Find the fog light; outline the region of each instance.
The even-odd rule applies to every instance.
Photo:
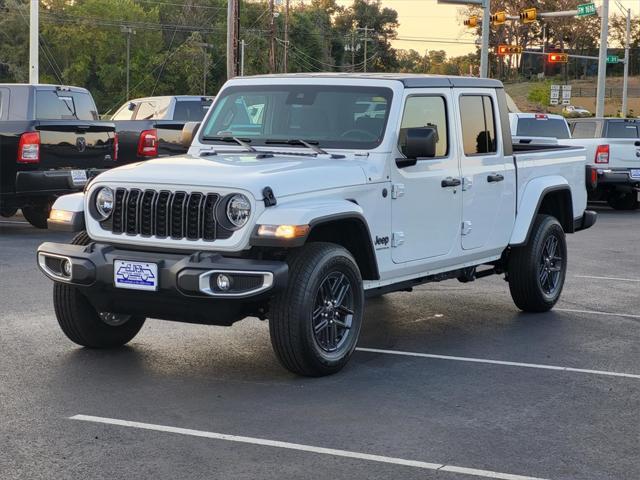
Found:
[[[231,285],[231,280],[228,276],[223,274],[219,274],[217,277],[216,281],[218,288],[222,291],[226,291],[230,289]]]
[[[62,260],[61,264],[61,268],[63,275],[70,278],[72,274],[72,266],[70,261],[65,259],[66,260]]]

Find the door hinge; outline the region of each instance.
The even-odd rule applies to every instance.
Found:
[[[463,177],[462,182],[462,190],[465,191],[466,191],[472,188],[473,184],[473,177]]]
[[[394,183],[393,185],[392,183],[391,193],[391,197],[392,199],[396,199],[404,195],[405,191],[405,185],[401,183]]]
[[[405,240],[405,236],[403,232],[393,232],[392,235],[392,247],[397,247],[403,244]]]
[[[470,221],[463,221],[461,227],[461,234],[464,235],[468,235],[472,230],[472,222]]]

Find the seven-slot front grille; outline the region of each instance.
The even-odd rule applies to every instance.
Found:
[[[229,238],[233,232],[216,221],[216,208],[221,200],[220,195],[213,193],[206,194],[199,192],[179,192],[116,188],[112,215],[108,220],[101,222],[102,227],[117,234],[152,236],[176,239],[203,240],[210,241]]]

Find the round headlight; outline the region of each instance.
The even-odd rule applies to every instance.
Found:
[[[249,218],[251,211],[251,205],[249,199],[245,196],[241,194],[235,194],[227,201],[226,214],[229,221],[235,228],[240,228],[246,224]]]
[[[111,214],[113,209],[114,201],[114,194],[112,189],[108,187],[102,187],[98,192],[95,197],[95,206],[98,213],[102,220],[106,220]]]

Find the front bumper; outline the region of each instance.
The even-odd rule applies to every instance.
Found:
[[[150,317],[209,324],[228,325],[248,315],[259,315],[255,308],[287,285],[288,269],[286,262],[224,257],[214,252],[196,252],[191,254],[147,252],[120,249],[107,244],[93,243],[86,246],[45,242],[37,250],[38,266],[45,275],[56,282],[74,285],[84,294],[98,311],[138,314]],[[157,289],[152,291],[115,287],[114,263],[117,260],[157,264]],[[221,273],[231,279],[231,287],[224,292],[217,286],[217,277]],[[65,275],[63,265],[66,260],[71,264],[70,275]]]

